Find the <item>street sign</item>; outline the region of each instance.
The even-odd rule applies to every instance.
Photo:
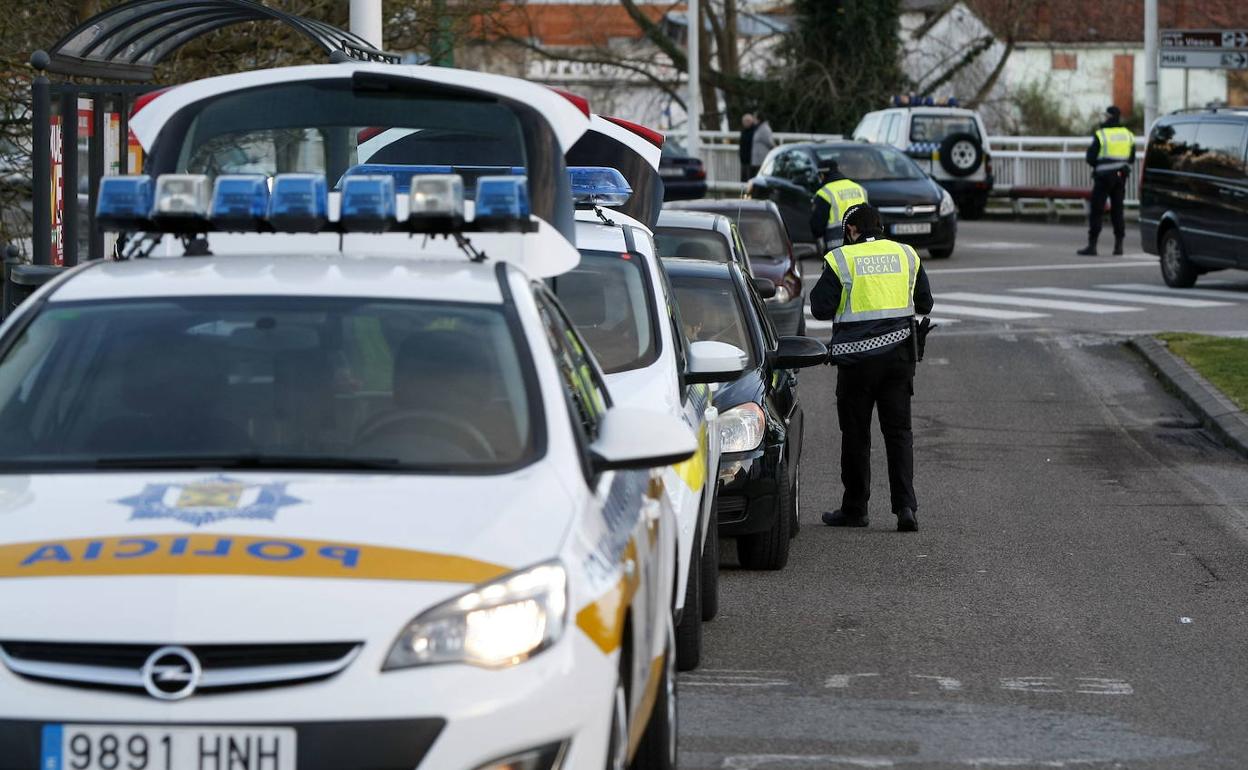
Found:
[[[1167,68],[1233,69],[1239,70],[1248,68],[1248,51],[1190,50],[1169,50],[1163,49],[1160,53],[1160,67]]]
[[[1187,51],[1194,50],[1248,50],[1248,29],[1208,30],[1185,30],[1169,29],[1160,31],[1161,48]]]

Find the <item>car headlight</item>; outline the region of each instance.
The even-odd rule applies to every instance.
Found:
[[[729,409],[719,415],[719,424],[721,439],[721,453],[738,452],[752,450],[759,446],[765,433],[766,419],[763,411],[756,403],[748,402]]]
[[[792,298],[792,294],[787,286],[777,283],[774,296],[770,298],[766,301],[776,303],[786,303]]]
[[[427,611],[409,623],[400,634],[386,658],[383,671],[430,664],[459,662],[486,667],[507,667],[521,662],[554,645],[564,631],[568,598],[566,570],[559,562],[552,561],[510,574],[472,590]]]
[[[941,193],[942,197],[939,206],[939,216],[947,216],[956,212],[956,206],[953,198],[948,191],[942,189]]]

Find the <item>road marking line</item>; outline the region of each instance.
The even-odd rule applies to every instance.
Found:
[[[825,688],[840,689],[848,688],[853,678],[859,678],[880,677],[879,673],[859,673],[857,674],[838,674],[829,676],[825,681]]]
[[[1060,296],[1087,299],[1095,299],[1188,308],[1204,308],[1230,306],[1231,303],[1199,299],[1165,296],[1153,296],[1137,293],[1131,294],[1108,291],[1069,289],[1053,287],[1011,289],[1017,293]]]
[[[897,766],[891,759],[871,757],[832,755],[754,754],[756,755],[733,755],[725,757],[721,766],[725,770],[760,770],[768,766],[788,767],[795,763],[825,768],[838,765],[848,765],[856,767],[877,768],[891,768]]]
[[[936,675],[916,675],[912,674],[911,677],[926,680],[931,680],[936,682],[942,691],[961,691],[963,687],[961,682],[957,679],[949,677]]]
[[[1075,678],[1079,685],[1075,692],[1081,694],[1125,696],[1134,694],[1133,687],[1124,680],[1111,678]]]
[[[1049,314],[967,306],[950,304],[941,302],[938,306],[941,313],[979,318],[985,318],[1001,320],[1013,320],[1036,319],[1049,317]]]
[[[1007,677],[1000,680],[1000,689],[1013,691],[1037,693],[1059,693],[1063,692],[1061,688],[1056,686],[1054,678],[1045,676],[1030,676],[1026,677]]]
[[[1047,265],[1000,266],[965,268],[944,268],[925,270],[928,274],[964,274],[1006,272],[1023,272],[1069,270],[1103,269],[1127,267],[1150,267],[1157,270],[1158,263],[1156,260],[1140,261],[1123,260],[1115,262],[1082,263]]]
[[[1163,286],[1150,284],[1127,283],[1123,284],[1097,285],[1098,288],[1118,290],[1128,292],[1135,292],[1183,297],[1195,297],[1218,300],[1239,301],[1248,301],[1248,292],[1226,290],[1189,288],[1185,289],[1175,289]]]
[[[1021,297],[970,292],[955,292],[935,295],[937,302],[945,300],[976,302],[1030,308],[1035,308],[1099,314],[1130,312],[1139,312],[1141,308],[1038,298],[1034,299]]]

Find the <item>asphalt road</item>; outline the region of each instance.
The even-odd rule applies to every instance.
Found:
[[[808,419],[801,499],[803,527],[786,570],[776,573],[744,572],[724,562],[721,615],[708,626],[702,669],[681,677],[681,767],[734,769],[1038,767],[1243,768],[1248,762],[1248,569],[1248,464],[1212,439],[1177,400],[1165,392],[1120,340],[1144,329],[1248,331],[1248,273],[1210,274],[1197,285],[1228,296],[1198,295],[1218,305],[1133,304],[1130,296],[1195,298],[1164,291],[1156,264],[1130,239],[1126,258],[1078,258],[1083,233],[1076,227],[1006,223],[966,223],[953,259],[928,263],[938,300],[932,316],[943,317],[941,295],[956,293],[1027,299],[1059,296],[1015,290],[1058,288],[1125,294],[1127,299],[1084,298],[1091,304],[1137,309],[1112,311],[996,304],[977,296],[943,304],[1034,313],[1040,317],[1009,319],[964,315],[933,334],[916,382],[915,427],[920,533],[895,533],[878,433],[871,527],[858,531],[821,526],[818,514],[840,504],[833,369],[804,371],[801,388]],[[1104,287],[1144,283],[1153,293]]]

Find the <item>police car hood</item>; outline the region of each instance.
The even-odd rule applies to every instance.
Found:
[[[475,585],[558,555],[572,517],[572,505],[551,470],[541,463],[509,475],[458,477],[241,473],[77,474],[0,477],[0,617],[5,617],[3,639],[59,639],[89,629],[91,637],[140,642],[175,640],[183,642],[332,639],[343,641],[393,635],[416,614]],[[546,491],[535,504],[535,485]]]

